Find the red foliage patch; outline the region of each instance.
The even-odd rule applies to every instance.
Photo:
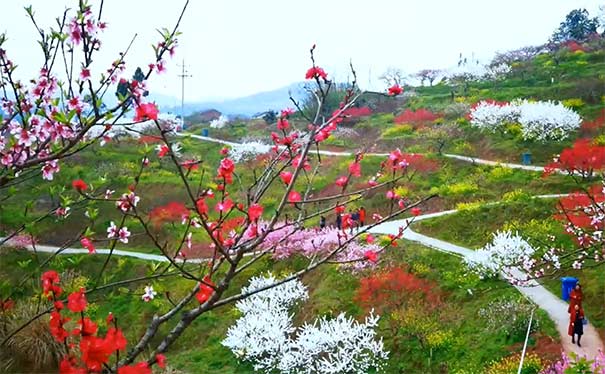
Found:
[[[579,139],[574,144],[572,148],[568,148],[562,151],[561,155],[552,163],[546,165],[544,174],[549,175],[556,169],[562,170],[571,173],[577,172],[586,177],[591,176],[593,172],[605,169],[605,146],[594,145],[590,139]]]
[[[569,40],[565,42],[565,47],[567,48],[572,52],[581,51],[585,52],[585,48],[580,44],[578,42],[571,40]]]
[[[419,124],[423,123],[432,122],[441,116],[428,110],[423,108],[414,111],[407,109],[401,114],[394,118],[394,123],[399,124],[407,123],[410,124]]]
[[[602,129],[605,127],[605,110],[604,108],[601,112],[600,116],[599,116],[592,121],[583,121],[581,128],[585,131],[590,132]]]
[[[171,222],[177,222],[182,220],[184,215],[185,216],[189,215],[189,211],[183,203],[177,202],[170,202],[168,204],[154,208],[149,214],[150,219],[153,224],[157,227],[164,223]]]
[[[405,269],[400,267],[395,267],[378,274],[361,279],[355,300],[363,307],[368,309],[373,308],[381,312],[385,310],[396,308],[410,302],[418,302],[431,308],[435,308],[442,304],[441,295],[438,290],[438,285],[434,282],[419,278]]]

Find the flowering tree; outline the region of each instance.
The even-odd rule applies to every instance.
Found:
[[[594,173],[605,169],[605,146],[596,145],[589,139],[580,139],[575,142],[572,148],[567,148],[562,151],[561,154],[554,158],[553,162],[545,166],[545,175],[549,175],[556,170],[560,170],[565,172],[572,176],[577,175],[584,179],[592,177]]]
[[[308,298],[308,292],[300,281],[296,280],[255,294],[245,300],[236,302],[236,308],[243,314],[228,331],[223,344],[232,350],[237,356],[254,364],[255,370],[268,372],[293,373],[337,373],[344,372],[367,373],[370,368],[380,369],[384,360],[388,357],[381,340],[376,340],[374,331],[379,318],[371,313],[362,324],[342,313],[333,319],[322,318],[299,328],[293,326],[293,317],[290,311],[295,304]],[[242,290],[251,293],[259,289],[265,289],[278,281],[270,273],[268,276],[252,278],[249,285]]]
[[[489,101],[481,101],[471,109],[470,118],[473,126],[492,131],[499,129],[508,123],[517,123],[521,125],[523,139],[541,141],[550,140],[560,140],[568,137],[569,133],[579,128],[581,123],[581,118],[577,113],[561,104],[548,101],[530,102],[526,100],[517,100],[510,103],[500,103]]]
[[[473,252],[471,256],[465,257],[466,262],[470,269],[482,277],[497,277],[501,275],[511,283],[516,284],[524,281],[515,270],[518,266],[527,271],[532,271],[536,261],[532,258],[536,250],[529,243],[516,233],[506,231],[493,233],[493,240],[484,247]]]
[[[148,121],[154,126],[155,152],[145,147],[145,154],[128,178],[128,186],[116,192],[111,185],[76,179],[45,214],[25,222],[0,240],[1,244],[45,220],[60,218],[85,209],[84,228],[47,259],[39,260],[36,272],[27,275],[27,279],[41,279],[44,298],[40,299],[40,312],[24,325],[6,333],[0,344],[4,345],[35,320],[49,317],[51,335],[66,349],[60,369],[63,374],[102,370],[121,374],[150,372],[152,364],[164,365],[164,354],[194,321],[204,313],[294,280],[326,263],[375,262],[377,253],[400,237],[401,232],[374,246],[351,250],[368,229],[407,211],[418,212],[421,201],[403,204],[393,193],[384,200],[390,214],[378,216],[353,235],[331,233],[331,244],[309,256],[303,268],[287,277],[258,287],[227,291],[235,279],[251,276],[249,270],[262,259],[279,253],[279,248],[319,215],[348,208],[371,190],[385,187],[392,191],[408,173],[409,163],[400,151],[391,152],[379,169],[368,172],[369,180],[362,180],[361,153],[351,161],[346,173],[337,178],[338,194],[312,199],[310,195],[314,181],[321,173],[320,146],[338,127],[346,112],[361,94],[354,82],[346,88],[342,102],[330,115],[325,115],[324,103],[334,85],[326,73],[314,60],[315,45],[310,51],[311,65],[304,77],[316,86],[312,93],[318,105],[311,115],[292,100],[298,111],[287,109],[280,113],[270,140],[272,144],[265,168],[251,176],[251,182],[245,184],[242,175],[249,170],[237,166],[227,149],[221,151],[218,165],[202,168],[205,157],[185,157],[183,146],[173,138],[174,125],[160,121],[158,107],[146,99],[148,77],[165,70],[165,56],[172,54],[177,44],[178,24],[172,31],[161,30],[162,39],[154,48],[148,68],[135,70],[131,79],[126,76],[126,51],[105,71],[97,75],[92,68],[93,57],[100,49],[100,35],[106,24],[87,2],[81,0],[74,15],[66,13],[53,33],[38,29],[45,57],[39,75],[28,84],[15,80],[16,65],[9,59],[7,51],[0,49],[3,117],[0,123],[0,193],[3,206],[11,204],[12,188],[31,178],[51,184],[64,159],[96,146],[114,126],[131,127],[123,122],[129,110],[133,111],[132,125]],[[119,316],[109,316],[102,331],[88,316],[87,296],[101,290],[178,275],[190,283],[190,290],[145,322],[145,331],[128,344],[123,334]],[[82,288],[66,295],[61,275],[52,269],[54,259],[66,248],[77,242],[93,254],[98,243],[108,242],[109,256],[99,264],[98,281],[89,289]],[[147,276],[103,284],[103,275],[116,248],[130,243],[134,237],[145,237],[168,263]],[[152,164],[161,162],[164,171],[177,181],[185,200],[151,213],[141,208],[140,202],[157,198],[143,193]],[[190,247],[193,234],[209,243],[210,255],[193,263],[179,256],[184,248]],[[100,220],[99,211],[88,206],[93,203],[106,204],[118,214],[100,234],[94,231],[94,223]],[[344,327],[358,329],[360,336],[370,336],[368,330],[343,317],[335,322],[320,321],[320,331],[341,331]],[[163,222],[175,222],[179,214],[182,225],[178,234],[166,240],[160,239],[159,232]],[[113,108],[102,106],[104,94],[115,91],[119,103]],[[306,126],[298,129],[290,120],[293,115],[301,116]],[[153,288],[147,288],[142,302],[158,297]],[[2,305],[12,305],[13,294],[0,295]],[[323,203],[325,209],[310,214],[309,205]],[[224,226],[237,219],[237,229],[227,231]],[[401,87],[392,86],[388,93],[393,96],[401,93]],[[67,75],[61,81],[55,70],[65,70]],[[102,131],[92,137],[90,130],[98,127]],[[280,240],[271,233],[287,232]],[[375,325],[375,318],[370,317],[366,325]],[[312,326],[299,335],[312,334]],[[265,209],[270,199],[273,203],[271,211]],[[32,9],[27,11],[36,26]],[[273,245],[264,244],[273,235]]]

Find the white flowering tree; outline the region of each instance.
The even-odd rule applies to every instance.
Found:
[[[252,362],[256,371],[287,373],[366,373],[372,370],[379,370],[388,356],[380,339],[376,339],[375,329],[379,318],[371,313],[362,324],[341,312],[334,320],[323,317],[310,324],[306,323],[301,327],[295,327],[292,320],[293,316],[290,311],[295,304],[308,298],[306,287],[297,279],[292,280],[275,287],[266,289],[280,281],[270,274],[265,277],[254,277],[243,291],[254,294],[248,298],[237,302],[235,307],[243,314],[228,331],[223,344],[234,352],[239,358]]]
[[[522,135],[525,140],[535,140],[539,141],[554,140],[561,140],[567,138],[571,132],[579,128],[582,118],[574,111],[557,102],[547,101],[532,102],[525,100],[517,100],[510,103],[502,103],[491,101],[482,101],[473,107],[470,114],[471,122],[473,126],[493,132],[502,129],[507,123],[518,123],[521,127]]]
[[[513,284],[522,282],[528,278],[526,276],[520,277],[519,268],[528,271],[535,267],[536,261],[533,257],[536,251],[530,244],[517,233],[513,233],[509,231],[499,232],[493,234],[492,242],[473,252],[471,256],[466,256],[466,262],[470,270],[484,278],[497,277],[500,275]]]

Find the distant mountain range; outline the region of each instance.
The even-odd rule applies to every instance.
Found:
[[[256,114],[270,110],[274,110],[278,111],[287,107],[294,107],[289,98],[290,94],[298,101],[304,100],[306,93],[304,87],[304,83],[300,82],[271,91],[263,92],[240,98],[203,102],[185,102],[184,109],[185,116],[198,112],[213,109],[217,110],[229,116],[252,116]],[[180,115],[181,109],[180,105],[174,105],[175,99],[160,95],[150,95],[150,100],[155,101],[160,107],[163,112],[169,112]]]

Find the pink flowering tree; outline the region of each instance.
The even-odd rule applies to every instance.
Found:
[[[10,191],[28,179],[51,185],[64,160],[108,140],[112,128],[119,126],[135,129],[135,125],[146,122],[153,126],[155,150],[144,155],[124,190],[96,187],[89,181],[78,179],[72,181],[71,197],[63,199],[45,214],[12,231],[0,244],[17,237],[29,228],[50,217],[61,217],[93,203],[110,205],[119,216],[111,219],[103,232],[94,232],[93,222],[101,218],[95,210],[86,210],[87,227],[39,264],[38,269],[27,277],[41,280],[40,312],[34,319],[47,318],[52,336],[66,349],[59,368],[61,373],[108,372],[123,374],[150,373],[153,365],[165,366],[165,353],[196,319],[207,312],[299,278],[323,265],[336,263],[359,271],[378,262],[381,252],[401,237],[403,227],[398,233],[376,239],[366,230],[406,212],[419,215],[419,205],[432,195],[415,202],[404,201],[393,192],[402,178],[409,178],[410,156],[398,150],[391,152],[376,170],[362,170],[363,153],[358,154],[349,164],[346,172],[336,178],[337,192],[320,198],[311,198],[312,186],[322,171],[321,145],[335,131],[361,93],[354,82],[346,88],[344,97],[337,109],[325,115],[324,102],[335,85],[326,71],[316,64],[313,45],[310,51],[311,65],[304,77],[316,87],[312,92],[318,103],[314,114],[306,113],[292,100],[298,110],[286,109],[279,114],[275,130],[267,141],[271,145],[264,169],[254,174],[252,183],[245,184],[239,174],[247,171],[237,166],[226,150],[221,151],[221,158],[210,174],[199,166],[205,158],[185,158],[172,125],[158,120],[158,106],[146,100],[148,78],[165,70],[165,59],[174,53],[177,43],[179,19],[172,30],[162,30],[145,69],[128,70],[126,63],[128,49],[118,55],[114,63],[99,73],[93,69],[93,62],[101,48],[101,37],[106,25],[102,18],[101,5],[97,10],[85,1],[79,1],[74,13],[66,12],[52,32],[38,28],[32,8],[27,11],[39,33],[44,56],[39,74],[27,83],[16,79],[17,65],[2,46],[6,38],[0,37],[0,74],[3,116],[0,123],[0,196],[4,204],[10,204]],[[134,341],[126,341],[118,316],[109,315],[102,329],[87,316],[89,295],[98,291],[163,277],[178,274],[190,283],[190,290],[159,313],[144,321],[147,327]],[[112,284],[103,284],[102,277],[116,248],[127,247],[134,236],[147,238],[169,265],[143,277],[122,280]],[[90,253],[95,253],[99,243],[108,243],[108,257],[99,260],[98,280],[93,287],[65,295],[60,274],[53,270],[53,262],[59,253],[77,242]],[[386,216],[375,215],[354,231],[328,229],[315,237],[307,228],[321,215],[348,210],[373,189],[388,190],[384,203]],[[155,212],[156,220],[138,202],[156,199],[141,192],[148,181],[144,174],[152,160],[161,162],[176,180],[186,200]],[[267,257],[284,258],[293,254],[302,255],[306,262],[303,268],[287,277],[255,289],[231,290],[233,281],[249,276],[252,265]],[[209,241],[210,255],[196,259],[184,259],[180,254],[192,245],[193,233]],[[182,229],[173,240],[160,240],[159,229],[163,221],[174,221],[174,209],[178,211]],[[32,320],[4,335],[0,347],[16,337]],[[115,92],[119,102],[111,109],[103,105],[104,96]],[[141,303],[159,297],[152,287],[146,287]],[[1,295],[2,307],[14,305],[10,295]],[[403,89],[396,84],[388,89],[388,95],[397,96]],[[292,118],[299,115],[306,125],[297,127]],[[270,211],[264,207],[277,195],[277,202]],[[238,222],[233,230],[225,230],[228,222]],[[319,201],[324,207],[318,211],[312,209]],[[26,244],[35,250],[36,240]],[[124,123],[129,112],[135,115]]]

